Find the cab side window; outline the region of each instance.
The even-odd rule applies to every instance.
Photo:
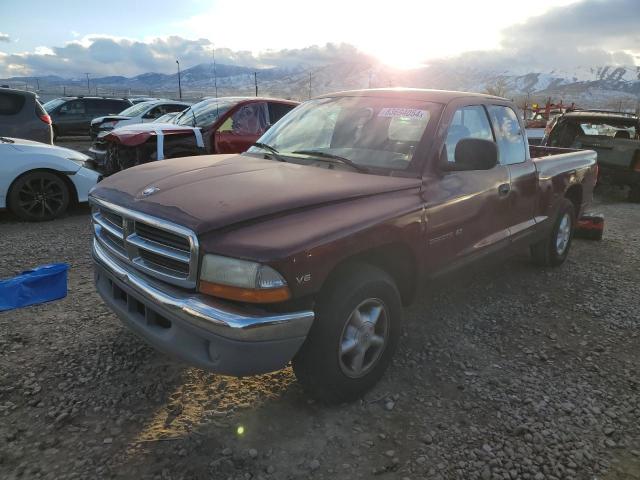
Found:
[[[295,107],[295,105],[284,104],[272,102],[269,102],[269,106],[270,124],[274,124]]]
[[[147,112],[144,116],[144,118],[152,119],[156,119],[165,114],[166,112],[167,114],[166,109],[164,105],[160,105],[153,108]]]
[[[72,100],[61,106],[60,111],[61,113],[72,114],[85,114],[85,103],[81,100]]]
[[[266,130],[269,123],[267,105],[263,102],[256,102],[241,107],[225,121],[219,129],[220,132],[232,133],[238,135],[262,135]]]
[[[504,106],[492,105],[487,108],[496,134],[499,156],[499,160],[502,165],[507,165],[521,163],[526,160],[526,151],[527,145],[516,114],[512,108]]]
[[[479,105],[467,106],[459,109],[454,113],[452,121],[449,127],[445,143],[446,158],[448,162],[455,162],[455,149],[459,141],[465,138],[474,138],[490,140],[494,140],[490,124],[485,109]]]

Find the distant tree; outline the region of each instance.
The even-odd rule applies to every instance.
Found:
[[[485,88],[485,93],[496,96],[501,97],[506,97],[507,93],[507,84],[504,78],[500,78],[496,80],[495,84],[491,85],[487,85]]]

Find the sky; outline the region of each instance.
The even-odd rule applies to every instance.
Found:
[[[490,0],[474,1],[384,0],[326,0],[314,3],[297,0],[180,0],[104,0],[100,2],[69,0],[58,2],[39,0],[0,0],[0,76],[53,74],[71,76],[90,72],[94,75],[134,75],[151,71],[173,73],[176,57],[184,68],[209,61],[214,45],[219,61],[250,66],[286,66],[313,65],[337,59],[348,59],[362,52],[394,67],[410,68],[444,57],[481,58],[485,61],[526,58],[527,62],[540,65],[594,62],[631,65],[640,63],[640,0]]]

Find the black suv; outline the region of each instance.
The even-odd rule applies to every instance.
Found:
[[[69,135],[89,135],[90,129],[90,123],[93,118],[112,114],[116,114],[133,105],[129,99],[116,98],[94,97],[64,97],[52,100],[46,103],[44,107],[47,112],[51,117],[53,124],[54,137]]]

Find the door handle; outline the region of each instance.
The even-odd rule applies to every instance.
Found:
[[[500,196],[504,196],[508,195],[511,189],[510,185],[509,183],[505,183],[498,186],[498,192]]]

